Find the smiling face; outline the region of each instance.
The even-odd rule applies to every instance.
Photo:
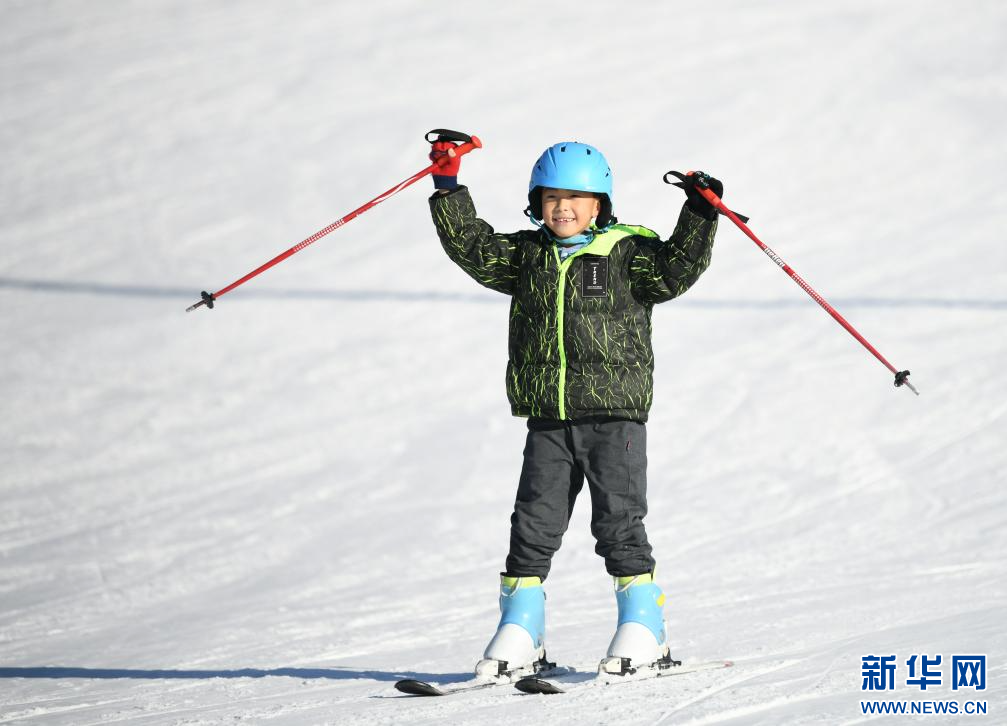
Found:
[[[593,193],[573,190],[545,188],[542,191],[542,204],[543,222],[557,238],[564,239],[578,235],[588,228],[600,212],[600,201]]]

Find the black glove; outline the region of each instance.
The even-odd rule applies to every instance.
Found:
[[[708,188],[721,199],[723,192],[723,185],[721,181],[700,171],[685,174],[677,171],[669,171],[664,176],[665,183],[682,188],[687,194],[686,204],[691,211],[711,221],[715,219],[720,210],[714,208],[700,192],[698,188]],[[734,210],[730,210],[741,222],[747,223],[750,218]],[[671,177],[681,180],[677,182],[671,181]]]
[[[692,212],[709,220],[716,219],[718,212],[706,199],[700,192],[697,187],[708,188],[721,199],[723,195],[723,182],[701,171],[696,171],[689,176],[688,180],[676,185],[683,188],[687,196],[687,205]]]
[[[718,210],[711,205],[700,192],[698,188],[707,188],[714,192],[718,197],[722,197],[723,191],[723,185],[721,181],[701,171],[691,172],[685,174],[675,171],[670,171],[664,175],[664,182],[681,188],[686,192],[687,198],[686,204],[691,211],[707,219],[712,220],[716,218]],[[669,177],[679,178],[680,182],[671,182]]]

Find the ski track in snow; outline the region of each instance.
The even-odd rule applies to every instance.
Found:
[[[1004,246],[1007,83],[1003,4],[918,2],[637,4],[479,5],[446,19],[414,4],[90,2],[10,3],[0,33],[0,305],[0,392],[0,724],[498,724],[862,724],[861,656],[897,653],[902,680],[910,654],[988,654],[987,690],[979,694],[902,687],[881,699],[987,700],[990,717],[929,717],[936,724],[1002,722],[1007,708],[1006,401],[998,382],[1006,356],[1007,250]],[[704,168],[725,181],[727,203],[752,216],[751,228],[919,386],[921,397],[891,387],[891,376],[725,219],[718,234],[713,265],[692,291],[655,311],[656,393],[649,431],[650,537],[660,564],[674,655],[689,661],[732,658],[735,668],[539,698],[505,688],[438,699],[400,698],[391,686],[403,676],[451,684],[466,680],[496,622],[496,589],[525,432],[503,398],[508,300],[476,286],[443,256],[428,217],[425,179],[224,298],[214,311],[181,312],[205,289],[218,289],[422,167],[424,131],[445,125],[480,134],[485,143],[461,168],[481,214],[501,231],[520,228],[529,165],[544,146],[566,137],[599,145],[613,163],[618,217],[669,234],[682,199],[659,180],[667,169]],[[592,548],[588,501],[582,497],[548,582],[549,657],[588,672],[604,652],[616,617],[610,582]]]

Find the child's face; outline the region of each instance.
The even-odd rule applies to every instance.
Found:
[[[573,190],[545,188],[542,191],[542,202],[543,222],[557,238],[564,239],[578,235],[587,229],[600,212],[600,201],[593,193]]]

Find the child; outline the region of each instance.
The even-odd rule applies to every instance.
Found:
[[[528,418],[524,458],[511,523],[510,548],[500,588],[501,621],[476,670],[479,675],[516,678],[546,668],[544,644],[544,582],[586,477],[592,501],[591,530],[609,574],[614,578],[619,617],[616,631],[599,671],[620,674],[671,662],[662,610],[665,598],[653,579],[654,563],[643,522],[646,512],[646,428],[653,390],[652,307],[684,293],[709,266],[718,213],[690,184],[676,228],[666,243],[648,228],[619,224],[613,214],[612,173],[601,151],[584,143],[562,142],[549,147],[533,165],[526,214],[537,228],[503,235],[477,216],[467,188],[456,183],[461,158],[450,155],[453,142],[439,139],[432,144],[431,159],[453,156],[433,178],[437,190],[429,201],[437,233],[448,256],[481,285],[511,296],[507,391],[513,415]],[[720,196],[724,188],[719,181],[705,175],[700,177]]]

